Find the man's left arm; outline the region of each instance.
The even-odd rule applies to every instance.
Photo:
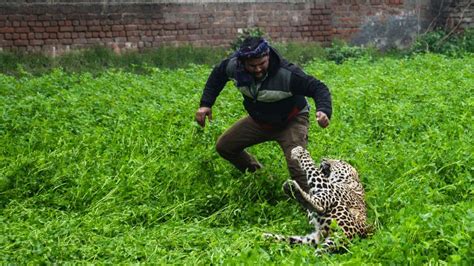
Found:
[[[293,72],[291,79],[290,86],[292,93],[298,95],[302,95],[313,98],[315,102],[316,106],[316,117],[319,125],[323,128],[329,126],[329,121],[332,115],[332,101],[330,92],[328,88],[324,83],[313,77],[304,73],[303,71],[299,70]]]

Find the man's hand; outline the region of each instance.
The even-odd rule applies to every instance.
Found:
[[[202,127],[205,127],[205,123],[206,117],[207,116],[210,122],[212,119],[212,112],[211,108],[207,107],[200,107],[197,111],[195,115],[195,119],[198,124]]]
[[[320,127],[325,128],[329,125],[329,119],[325,113],[320,111],[316,112],[316,118],[318,123]]]

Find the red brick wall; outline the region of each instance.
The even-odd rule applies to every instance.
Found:
[[[168,45],[191,44],[195,46],[228,46],[235,38],[239,30],[250,27],[258,27],[263,29],[273,41],[317,42],[327,46],[335,39],[342,39],[357,44],[374,44],[379,47],[403,46],[408,44],[431,23],[438,10],[432,10],[436,0],[283,0],[261,1],[240,0],[230,1],[201,1],[179,0],[175,1],[81,0],[74,1],[70,0],[55,1],[39,0],[3,0],[0,4],[0,50],[39,51],[49,53],[59,53],[73,49],[89,47],[99,44],[117,48],[138,49]],[[472,7],[463,19],[472,22]]]
[[[38,4],[6,5],[0,6],[0,47],[4,50],[59,52],[101,44],[123,48],[141,48],[171,45],[191,44],[197,46],[227,46],[236,36],[239,29],[250,27],[262,27],[274,41],[314,41],[328,44],[331,40],[330,11],[324,4],[315,4],[307,1],[303,3],[246,3],[168,4],[122,4],[118,5],[86,4]]]

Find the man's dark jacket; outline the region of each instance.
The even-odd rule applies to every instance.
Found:
[[[288,62],[284,59],[272,48],[270,48],[270,58],[267,76],[260,84],[256,84],[252,77],[244,69],[243,64],[235,57],[224,60],[221,64],[215,67],[208,79],[200,103],[200,107],[212,107],[217,97],[229,80],[234,80],[235,85],[241,92],[244,98],[243,104],[250,116],[257,122],[268,125],[283,126],[300,112],[307,112],[308,108],[308,104],[304,96],[310,97],[314,99],[316,105],[317,111],[323,111],[330,119],[332,112],[331,95],[326,85],[313,77],[305,74],[302,70],[295,65]]]

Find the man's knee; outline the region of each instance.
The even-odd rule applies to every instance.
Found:
[[[235,153],[230,149],[231,144],[230,146],[228,142],[227,143],[227,139],[226,135],[223,135],[219,137],[216,143],[216,144],[215,148],[219,155],[225,158]]]
[[[223,153],[224,155],[226,152],[225,148],[224,141],[222,141],[222,137],[223,136],[219,137],[216,143],[216,144],[215,148],[219,155],[220,153],[221,157]]]

